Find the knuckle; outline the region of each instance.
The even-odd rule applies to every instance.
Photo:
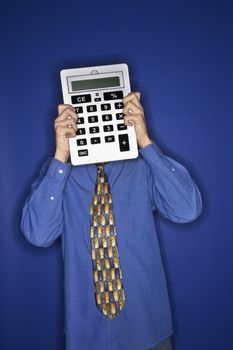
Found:
[[[61,129],[61,125],[57,124],[56,123],[54,127],[56,130],[60,130]]]
[[[66,107],[63,111],[64,114],[68,112],[69,112],[69,107]]]

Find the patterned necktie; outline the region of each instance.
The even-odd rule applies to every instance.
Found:
[[[93,193],[92,203],[90,209],[91,222],[90,225],[90,233],[91,247],[92,263],[94,279],[94,288],[97,308],[112,321],[115,318],[121,310],[125,304],[125,295],[119,258],[116,231],[114,220],[112,198],[108,182],[108,177],[104,170],[104,166],[103,163],[97,163],[97,178]]]

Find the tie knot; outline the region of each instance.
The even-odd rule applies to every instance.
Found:
[[[100,171],[104,169],[104,164],[102,163],[97,163],[96,165],[98,170]]]

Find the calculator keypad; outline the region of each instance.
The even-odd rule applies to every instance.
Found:
[[[105,114],[107,115],[102,115],[102,119],[103,121],[107,121],[112,120],[112,115],[110,114]]]
[[[76,133],[78,135],[82,135],[86,133],[86,132],[85,128],[79,128],[78,126],[78,129]]]
[[[98,116],[89,116],[88,118],[88,122],[91,123],[98,122]]]
[[[111,108],[111,104],[101,104],[101,110],[103,111],[112,109]]]
[[[84,95],[77,95],[71,96],[71,100],[72,104],[75,104],[73,105],[77,104],[91,102],[92,98],[91,100],[91,94],[88,94]]]
[[[111,92],[107,92],[103,93],[103,98],[100,97],[92,98],[92,94],[88,94],[71,96],[71,101],[75,108],[78,117],[77,121],[78,129],[76,133],[77,136],[85,135],[86,137],[77,138],[76,142],[78,147],[78,156],[88,156],[88,149],[81,149],[82,146],[86,146],[89,144],[97,144],[114,142],[118,142],[120,152],[129,151],[129,141],[128,134],[121,133],[122,130],[127,130],[127,126],[124,123],[124,115],[120,110],[124,108],[123,102],[121,101],[123,97],[123,91],[115,91]],[[117,140],[115,134],[110,134],[119,132]],[[89,140],[85,131],[89,132]],[[100,120],[104,124],[99,124]],[[121,100],[119,101],[110,101],[112,100]],[[106,133],[106,136],[100,137]],[[91,134],[93,134],[98,134],[95,136]],[[95,125],[96,122],[99,125]]]
[[[93,112],[97,111],[97,106],[95,105],[88,105],[87,108],[87,112]]]
[[[83,107],[79,106],[78,107],[74,107],[76,111],[77,114],[79,114],[83,113]]]

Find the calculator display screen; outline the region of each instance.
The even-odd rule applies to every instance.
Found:
[[[91,89],[105,88],[112,87],[116,87],[120,86],[120,80],[119,76],[115,76],[111,77],[102,78],[83,80],[71,81],[72,91],[86,90]]]

